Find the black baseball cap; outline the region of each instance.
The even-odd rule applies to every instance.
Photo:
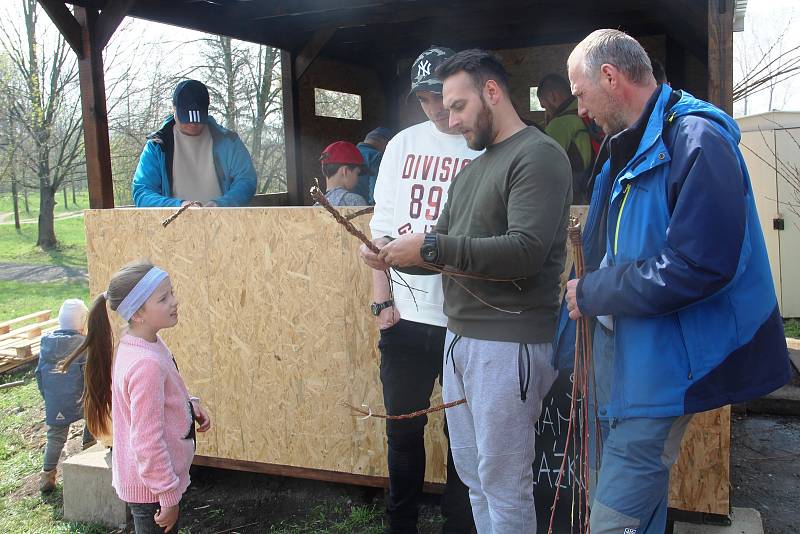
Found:
[[[407,98],[408,100],[415,95],[417,91],[429,91],[435,93],[442,94],[443,83],[435,74],[436,69],[445,61],[454,55],[455,53],[452,49],[439,46],[432,46],[416,58],[411,69],[411,88]]]
[[[207,88],[203,83],[196,80],[187,79],[180,82],[176,87],[173,93],[172,102],[175,108],[175,113],[178,119],[182,123],[200,123],[204,124],[208,122],[209,94]]]

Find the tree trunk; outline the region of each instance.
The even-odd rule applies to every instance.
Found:
[[[230,37],[219,36],[222,55],[225,80],[225,112],[226,128],[237,131],[237,123],[236,118],[237,114],[236,97],[236,76],[237,76],[234,53]]]
[[[15,227],[18,232],[21,230],[20,222],[19,209],[19,203],[17,183],[16,176],[16,172],[12,164],[11,171],[11,181],[12,197],[14,220]]]
[[[75,179],[74,178],[71,180],[71,184],[72,196],[73,206],[77,206],[76,193]]]
[[[40,247],[44,250],[50,250],[55,248],[59,245],[55,235],[54,224],[55,189],[42,183],[40,189],[40,199],[38,225],[38,237],[36,245]]]
[[[64,205],[65,211],[69,210],[68,205],[67,187],[65,183],[62,188],[65,207]]]
[[[30,215],[30,210],[28,194],[28,189],[27,185],[25,181],[25,176],[23,172],[23,194],[25,210],[27,215]]]

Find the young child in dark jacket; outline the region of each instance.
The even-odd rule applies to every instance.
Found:
[[[42,336],[40,356],[35,374],[39,390],[45,402],[47,437],[42,471],[40,475],[40,490],[44,493],[54,491],[56,479],[56,468],[62,451],[69,434],[70,424],[83,418],[83,407],[81,399],[84,387],[84,378],[83,374],[85,355],[64,373],[59,372],[56,368],[59,362],[74,351],[85,340],[86,324],[88,309],[81,299],[68,299],[62,304],[59,314],[59,329]],[[94,438],[84,426],[83,442],[84,448],[94,443]]]

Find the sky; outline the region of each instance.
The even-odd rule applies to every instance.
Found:
[[[779,44],[772,49],[774,55],[777,50],[789,50],[800,45],[800,0],[748,0],[744,32],[734,33],[734,84],[742,78],[743,72],[748,71],[745,67],[755,65],[765,56],[764,51],[768,51],[782,33],[783,37]],[[766,89],[749,98],[747,104],[747,114],[761,113],[775,109],[791,111],[800,111],[800,75],[777,85],[772,93],[772,104],[770,108],[770,91]],[[734,104],[734,115],[745,115],[744,102],[740,101]],[[800,57],[800,52],[795,52],[795,57]]]

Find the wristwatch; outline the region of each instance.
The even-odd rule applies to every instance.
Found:
[[[376,317],[381,313],[381,311],[394,305],[393,299],[390,299],[380,303],[372,303],[370,307],[372,315]]]
[[[438,233],[426,233],[423,243],[420,250],[420,254],[423,260],[428,263],[432,263],[436,264],[439,256],[438,239]]]

